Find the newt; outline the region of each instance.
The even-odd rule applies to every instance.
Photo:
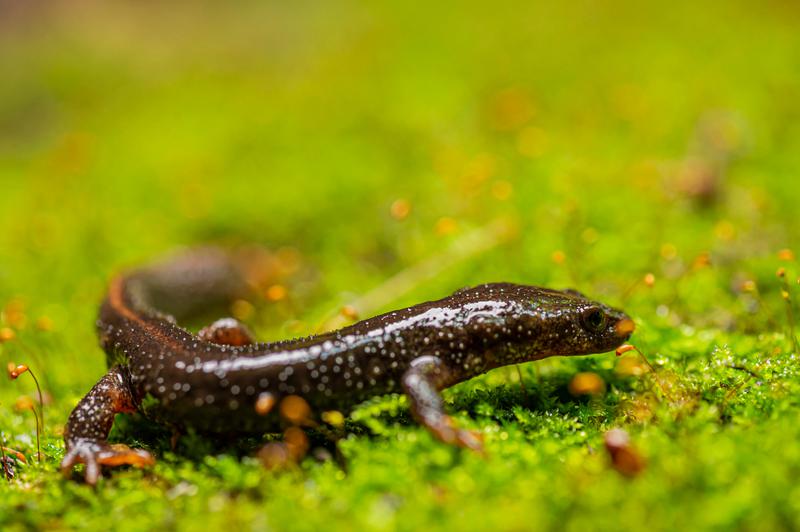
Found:
[[[110,369],[70,413],[64,432],[66,452],[60,467],[66,475],[79,463],[85,464],[85,482],[95,485],[103,466],[131,465],[146,466],[155,462],[147,451],[108,444],[107,438],[117,413],[134,412],[177,430],[194,429],[197,433],[221,436],[263,434],[280,430],[282,421],[276,405],[289,396],[301,396],[315,413],[333,410],[345,412],[371,396],[405,392],[413,417],[441,441],[480,451],[483,443],[477,434],[457,427],[445,411],[441,390],[496,368],[554,356],[581,355],[611,351],[626,341],[634,330],[634,323],[624,312],[592,300],[573,290],[560,291],[512,283],[491,283],[458,290],[450,296],[385,313],[328,333],[269,343],[257,343],[245,325],[232,318],[223,318],[194,334],[177,323],[210,308],[242,296],[248,289],[246,268],[225,251],[204,249],[114,278],[99,311],[96,329]]]

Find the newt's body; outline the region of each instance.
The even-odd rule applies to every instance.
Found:
[[[367,319],[340,330],[306,338],[272,343],[255,343],[246,329],[233,319],[220,320],[196,335],[177,326],[175,320],[197,312],[203,305],[222,302],[241,295],[246,287],[240,268],[222,252],[203,251],[114,280],[99,313],[98,328],[101,344],[108,355],[109,371],[70,414],[65,433],[67,452],[61,467],[68,472],[76,463],[86,463],[86,480],[95,483],[101,465],[149,464],[153,458],[145,451],[112,449],[105,441],[116,413],[138,411],[147,397],[148,409],[142,413],[173,427],[190,427],[200,432],[222,434],[266,433],[281,427],[277,406],[285,396],[301,396],[315,411],[346,410],[370,396],[394,392],[407,393],[414,417],[444,441],[478,449],[481,442],[470,432],[455,428],[444,410],[439,390],[501,366],[559,355],[577,355],[610,351],[625,341],[633,331],[633,322],[622,312],[590,300],[579,294],[505,283],[488,284],[457,291],[453,295]]]

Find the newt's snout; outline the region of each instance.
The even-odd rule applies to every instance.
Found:
[[[626,317],[617,322],[615,326],[614,326],[616,334],[624,339],[628,339],[635,329],[635,323],[631,319]]]

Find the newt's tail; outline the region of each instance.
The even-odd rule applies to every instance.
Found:
[[[252,262],[240,252],[234,252],[212,247],[205,247],[183,252],[156,264],[133,271],[123,277],[126,291],[133,309],[144,314],[168,314],[179,320],[192,317],[226,305],[236,299],[249,297],[253,292]]]

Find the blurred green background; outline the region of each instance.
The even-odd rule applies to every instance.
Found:
[[[800,148],[800,9],[794,2],[477,2],[419,5],[407,2],[32,2],[0,0],[0,303],[5,334],[0,361],[30,364],[53,401],[46,408],[45,464],[19,467],[17,480],[2,488],[0,523],[21,527],[187,528],[236,524],[255,529],[349,528],[410,529],[685,527],[795,528],[800,520],[797,373],[789,326],[797,272],[791,251],[797,242]],[[367,314],[442,296],[465,285],[497,280],[575,288],[626,309],[640,324],[635,340],[663,377],[625,375],[612,356],[547,361],[522,367],[523,391],[516,371],[500,370],[447,395],[461,422],[486,432],[488,460],[444,448],[409,421],[402,398],[385,398],[359,412],[355,432],[340,444],[349,467],[308,460],[289,473],[267,473],[255,461],[222,454],[205,459],[164,451],[155,472],[118,471],[97,489],[61,481],[54,469],[64,451],[58,433],[70,409],[105,370],[91,324],[111,274],[180,248],[209,243],[264,246],[290,266],[256,308],[238,308],[265,340],[317,332],[345,305],[359,301]],[[34,458],[33,417],[13,405],[33,387],[23,376],[0,387],[0,426],[7,444]],[[612,426],[626,426],[651,465],[635,479],[622,478],[607,462],[601,435]],[[570,396],[566,385],[578,370],[596,372],[606,383],[606,392],[592,400]],[[778,266],[788,269],[784,282],[774,276]]]

